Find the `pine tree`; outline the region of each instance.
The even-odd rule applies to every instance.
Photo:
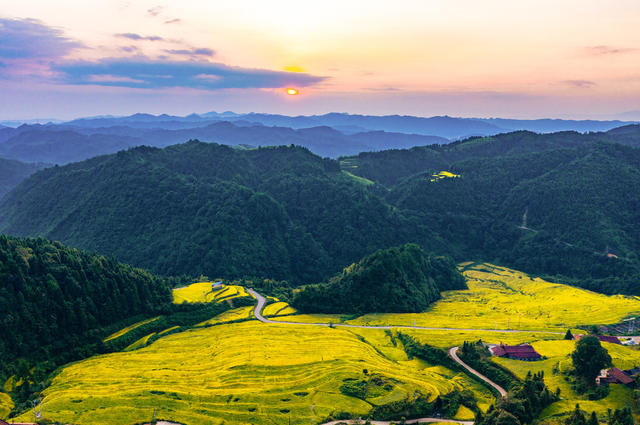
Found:
[[[564,340],[573,340],[574,338],[574,337],[570,329],[568,329],[565,335]]]

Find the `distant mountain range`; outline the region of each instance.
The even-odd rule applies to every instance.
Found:
[[[194,139],[245,148],[292,144],[306,147],[319,156],[335,158],[366,152],[449,143],[454,140],[472,136],[488,136],[516,130],[526,130],[541,133],[562,131],[601,132],[628,124],[621,121],[579,121],[546,119],[536,120],[488,119],[458,118],[443,116],[426,118],[411,116],[372,116],[332,113],[321,115],[292,117],[281,115],[252,113],[246,114],[208,112],[183,116],[139,114],[123,117],[103,116],[78,119],[64,123],[24,124],[18,127],[0,127],[0,157],[29,162],[65,164],[142,145],[164,147]]]

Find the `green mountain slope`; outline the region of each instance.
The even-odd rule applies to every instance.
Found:
[[[36,174],[8,196],[1,213],[2,232],[19,235],[40,235],[76,246],[114,255],[121,260],[165,274],[211,275],[228,277],[263,276],[302,282],[316,282],[376,249],[402,242],[403,232],[393,228],[401,228],[401,217],[358,181],[341,172],[337,162],[319,158],[305,149],[293,147],[267,148],[242,151],[219,145],[192,142],[163,149],[139,148],[62,167],[55,167]]]
[[[30,175],[44,167],[40,164],[29,164],[7,159],[0,158],[0,198],[1,198]]]
[[[59,243],[40,239],[19,239],[0,235],[0,309],[3,313],[0,319],[0,355],[3,359],[0,369],[0,382],[14,374],[24,377],[36,372],[31,369],[32,362],[38,362],[40,371],[63,362],[80,358],[90,351],[87,346],[101,342],[104,328],[135,315],[156,312],[171,304],[171,292],[165,281],[144,271],[121,264],[107,258],[66,247]]]

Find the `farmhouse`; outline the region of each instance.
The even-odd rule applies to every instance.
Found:
[[[591,335],[596,337],[599,341],[604,342],[622,345],[622,343],[619,339],[619,338],[615,336],[601,335]],[[584,336],[585,335],[575,335],[573,339],[578,340]]]
[[[596,377],[596,384],[601,385],[613,383],[617,384],[630,385],[634,383],[634,380],[625,372],[616,367],[608,369],[603,369],[598,377]]]
[[[490,352],[495,356],[500,357],[504,357],[512,359],[528,361],[534,361],[541,360],[542,356],[538,353],[535,350],[531,345],[527,344],[523,344],[512,346],[506,345],[501,343],[500,345],[493,346],[489,348]]]
[[[211,292],[216,292],[224,288],[223,281],[219,281],[211,284]]]

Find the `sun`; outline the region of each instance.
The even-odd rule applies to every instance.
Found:
[[[299,93],[298,89],[291,88],[287,88],[286,91],[287,94],[290,95],[298,95]]]

